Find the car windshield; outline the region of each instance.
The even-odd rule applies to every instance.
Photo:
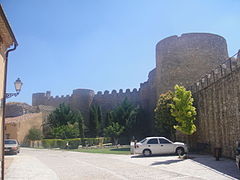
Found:
[[[5,144],[17,144],[15,140],[5,140],[5,142],[4,140]]]
[[[144,139],[139,142],[142,143],[143,143],[147,140],[145,139]]]

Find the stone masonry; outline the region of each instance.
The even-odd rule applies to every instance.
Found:
[[[141,106],[147,115],[146,117],[153,130],[154,109],[158,98],[160,94],[173,89],[175,84],[183,85],[193,92],[193,94],[198,113],[197,118],[197,131],[192,137],[195,144],[207,144],[212,152],[215,147],[221,147],[223,151],[223,156],[234,157],[235,142],[240,139],[240,113],[240,57],[228,59],[228,54],[226,41],[222,36],[206,33],[190,33],[179,36],[171,36],[159,42],[156,47],[156,67],[149,73],[147,81],[140,84],[140,88],[131,90],[127,89],[124,93],[121,89],[118,93],[115,89],[111,93],[108,91],[95,93],[91,90],[83,89],[74,90],[72,95],[68,96],[54,97],[50,96],[50,92],[44,93],[34,93],[32,99],[32,105],[47,105],[55,107],[64,102],[77,109],[83,112],[85,118],[88,119],[88,115],[89,107],[93,104],[97,104],[101,106],[104,113],[115,107],[125,99],[123,98],[128,98],[133,104]],[[149,131],[149,136],[152,134]]]
[[[133,104],[140,105],[145,112],[147,118],[151,128],[153,130],[154,109],[159,95],[173,88],[175,84],[181,84],[185,86],[188,86],[199,78],[207,71],[211,70],[213,68],[228,57],[226,41],[223,37],[217,35],[205,33],[191,33],[187,34],[184,34],[179,37],[178,36],[174,36],[164,39],[157,44],[156,49],[156,67],[149,73],[147,82],[141,83],[139,89],[133,89],[131,92],[128,88],[125,92],[121,89],[117,92],[116,90],[112,90],[112,92],[106,91],[103,93],[98,91],[96,95],[93,90],[85,89],[74,89],[72,95],[51,97],[50,91],[43,93],[34,93],[32,97],[32,106],[41,105],[47,105],[56,107],[61,103],[69,104],[72,108],[80,110],[83,114],[85,120],[88,121],[88,114],[89,108],[92,104],[96,104],[100,105],[104,113],[105,113],[115,107],[127,97]]]

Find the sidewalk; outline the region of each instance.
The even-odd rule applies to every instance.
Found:
[[[20,155],[20,154],[16,156],[10,166],[7,170],[5,175],[5,179],[8,180],[57,180],[59,179],[56,174],[55,172],[50,169],[40,161],[37,159],[33,157],[25,155]]]

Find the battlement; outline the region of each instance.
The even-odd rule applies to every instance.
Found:
[[[107,90],[103,91],[105,92],[100,91],[99,90],[95,96],[97,97],[108,96],[113,96],[124,95],[128,96],[133,95],[139,93],[139,91],[135,88],[131,91],[130,89],[126,89],[124,93],[123,89],[119,89],[118,93],[117,90],[112,90],[111,92]]]
[[[217,81],[227,76],[236,70],[240,68],[240,50],[235,54],[231,57],[226,60],[221,64],[216,67],[210,71],[203,75],[197,81],[187,88],[187,89],[192,91],[194,93],[198,91],[206,88],[209,86],[210,86]]]
[[[58,96],[54,96],[56,97],[51,96],[51,92],[49,91],[45,92],[47,93],[34,93],[32,96],[32,104],[33,106],[42,105],[54,106],[55,107],[59,104],[65,102],[69,102],[71,97],[70,95],[66,95],[65,97],[64,95]]]
[[[205,73],[209,71],[228,58],[227,45],[226,40],[222,37],[218,35],[209,33],[187,33],[180,36],[172,36],[164,39],[157,43],[156,48],[156,78],[157,94],[163,93],[168,90],[172,90],[175,84],[181,84],[187,87],[196,81]]]
[[[140,91],[135,88],[131,91],[130,89],[126,89],[125,92],[121,88],[117,93],[117,90],[112,90],[111,92],[107,90],[103,91],[105,92],[99,91],[98,91],[96,95],[93,90],[87,89],[75,89],[71,95],[69,95],[63,96],[65,95],[58,96],[58,95],[54,97],[52,96],[50,91],[48,91],[45,93],[34,93],[32,96],[32,105],[34,106],[39,105],[43,105],[56,106],[61,103],[69,103],[71,102],[73,98],[77,98],[81,96],[90,96],[93,98],[118,97],[116,96],[127,97],[134,96],[138,95],[139,92]]]
[[[178,36],[170,36],[158,42],[156,46],[156,67],[150,71],[146,82],[140,83],[140,88],[138,89],[134,88],[133,90],[127,89],[111,90],[99,91],[95,94],[94,90],[88,89],[74,89],[71,95],[63,96],[58,96],[52,97],[50,91],[43,93],[37,93],[33,94],[32,105],[47,105],[56,107],[63,102],[70,105],[75,110],[80,110],[82,113],[86,122],[89,118],[89,110],[91,105],[96,104],[101,106],[103,114],[112,110],[126,98],[134,105],[139,105],[144,110],[145,116],[149,121],[150,126],[153,126],[154,110],[158,98],[160,94],[172,89],[177,84],[182,85],[193,91],[197,91],[202,89],[217,81],[220,78],[225,77],[236,68],[240,67],[240,53],[237,57],[233,57],[229,60],[225,61],[228,57],[227,44],[225,39],[219,35],[207,33],[189,33]]]

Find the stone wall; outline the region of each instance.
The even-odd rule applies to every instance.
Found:
[[[127,90],[124,93],[121,89],[118,93],[115,89],[110,93],[109,91],[94,93],[94,91],[86,89],[80,89],[74,90],[72,96],[51,97],[50,92],[44,93],[37,93],[33,94],[32,105],[50,105],[55,107],[62,103],[70,104],[72,108],[82,111],[85,119],[89,119],[89,107],[93,104],[97,104],[101,106],[104,113],[114,108],[127,97],[133,104],[140,105],[146,116],[147,121],[146,125],[149,125],[151,130],[153,130],[154,114],[154,110],[158,98],[160,94],[172,89],[175,84],[183,85],[193,91],[198,109],[198,130],[195,136],[197,142],[202,143],[210,144],[212,148],[215,146],[221,145],[225,142],[230,145],[231,150],[224,149],[224,154],[231,157],[233,146],[233,142],[238,138],[231,129],[237,119],[236,100],[240,93],[238,94],[237,78],[234,74],[238,72],[237,68],[238,62],[236,58],[232,58],[231,61],[226,61],[223,66],[218,66],[228,58],[228,56],[226,40],[222,37],[214,34],[204,33],[190,33],[179,36],[173,36],[165,39],[159,42],[156,47],[156,67],[149,73],[147,81],[140,84],[139,90],[135,89],[133,91]],[[221,133],[217,131],[220,125],[222,126]],[[153,131],[149,131],[147,135],[152,135]],[[235,118],[234,123],[230,117]],[[234,135],[232,139],[230,135]],[[226,136],[230,138],[222,140],[227,137]],[[219,137],[223,137],[220,141]],[[239,123],[238,125],[234,128],[239,127]]]
[[[6,118],[6,127],[5,134],[6,138],[16,139],[22,144],[24,143],[24,139],[28,134],[28,133],[31,128],[42,129],[42,123],[44,119],[44,114],[40,112],[41,113],[37,113],[25,114],[21,116],[9,118]]]
[[[187,34],[183,34],[180,36],[172,36],[162,40],[157,44],[156,49],[156,78],[157,94],[163,93],[170,89],[174,89],[173,88],[175,84],[179,84],[183,85],[187,87],[197,80],[205,73],[211,70],[228,58],[227,46],[226,41],[223,37],[214,34],[204,33],[189,33]]]
[[[103,93],[100,91],[95,95],[93,100],[93,104],[100,105],[103,112],[105,113],[112,110],[113,109],[122,102],[126,98],[132,103],[135,105],[138,105],[139,103],[139,92],[137,89],[133,89],[133,91],[130,91],[130,89],[127,89],[124,93],[122,89],[120,89],[118,93],[116,90],[112,90],[111,93],[108,91],[106,91]]]
[[[10,102],[6,104],[6,108],[5,117],[15,117],[30,113],[35,113],[39,111],[39,110],[36,106],[34,107],[29,105],[25,103],[18,103],[14,102]]]
[[[219,69],[212,72],[208,83],[202,79],[200,81],[206,83],[199,83],[197,89],[193,90],[193,94],[198,112],[197,119],[197,131],[194,135],[194,138],[197,143],[208,144],[212,153],[215,147],[221,147],[223,151],[223,155],[229,157],[234,157],[236,145],[236,141],[240,141],[240,75],[240,58],[236,59],[232,58],[227,61],[222,65],[221,64],[222,69]]]

